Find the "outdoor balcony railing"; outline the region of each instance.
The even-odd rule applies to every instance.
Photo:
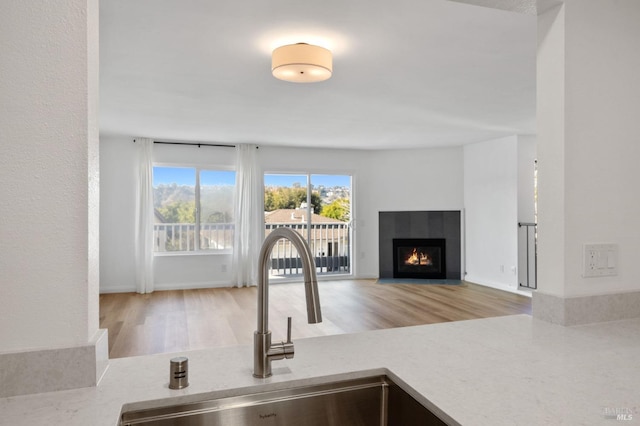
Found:
[[[234,223],[200,223],[200,237],[199,246],[196,248],[197,243],[196,238],[196,225],[192,223],[156,223],[154,226],[154,252],[191,252],[196,250],[209,251],[230,251],[233,245]]]
[[[348,223],[337,223],[313,223],[309,225],[305,223],[271,223],[265,224],[265,235],[275,228],[286,227],[293,229],[304,237],[308,238],[310,249],[314,255],[318,274],[350,273],[351,236]],[[231,251],[233,246],[234,223],[200,223],[199,244],[196,240],[196,225],[191,223],[155,223],[154,228],[154,251],[158,253],[172,253],[200,251],[205,252],[212,252]],[[289,276],[302,274],[300,259],[295,248],[286,240],[280,240],[273,249],[271,255],[271,274],[277,276]]]
[[[318,274],[341,274],[350,273],[350,263],[351,241],[349,223],[334,223],[313,223],[309,225],[305,223],[294,224],[290,223],[271,223],[265,224],[265,235],[278,227],[288,227],[301,234],[308,242],[316,264]],[[301,262],[296,250],[288,240],[279,240],[273,248],[271,254],[271,275],[278,276],[297,275],[302,273]]]

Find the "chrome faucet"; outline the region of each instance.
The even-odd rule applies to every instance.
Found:
[[[261,378],[271,377],[272,373],[271,363],[273,360],[290,359],[294,357],[294,346],[291,340],[291,317],[288,318],[287,341],[271,345],[271,333],[268,328],[268,282],[269,260],[272,249],[276,242],[282,238],[289,240],[295,247],[301,259],[304,278],[308,320],[309,324],[322,322],[317,283],[315,263],[308,245],[301,235],[288,228],[276,228],[266,237],[260,251],[259,260],[257,320],[257,329],[254,334],[254,377]]]

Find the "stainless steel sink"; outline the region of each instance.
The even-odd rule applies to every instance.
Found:
[[[173,426],[246,426],[250,425],[271,426],[344,426],[348,425],[377,426],[448,425],[439,418],[386,375],[377,375],[372,377],[334,382],[326,384],[297,387],[208,400],[185,404],[138,410],[123,410],[120,425]]]

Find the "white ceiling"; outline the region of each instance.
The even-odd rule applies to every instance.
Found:
[[[442,0],[329,0],[322,1],[264,0],[229,1],[213,0],[101,0],[100,5],[100,133],[152,137],[157,139],[271,145],[368,149],[434,147],[465,144],[508,135],[535,133],[536,16]],[[286,83],[270,76],[270,51],[278,45],[305,42],[325,46],[334,52],[334,74],[328,81],[311,84]]]

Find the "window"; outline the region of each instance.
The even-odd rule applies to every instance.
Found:
[[[266,234],[277,227],[287,227],[295,230],[306,239],[314,256],[318,274],[351,274],[351,229],[350,225],[351,211],[351,175],[289,174],[265,174],[265,220]],[[277,276],[294,276],[300,274],[299,261],[295,248],[285,240],[280,240],[271,252],[271,274]]]
[[[235,182],[235,171],[211,170],[192,167],[176,167],[154,166],[153,170],[154,226],[154,252],[159,253],[166,252],[229,251],[233,245],[233,201]]]

